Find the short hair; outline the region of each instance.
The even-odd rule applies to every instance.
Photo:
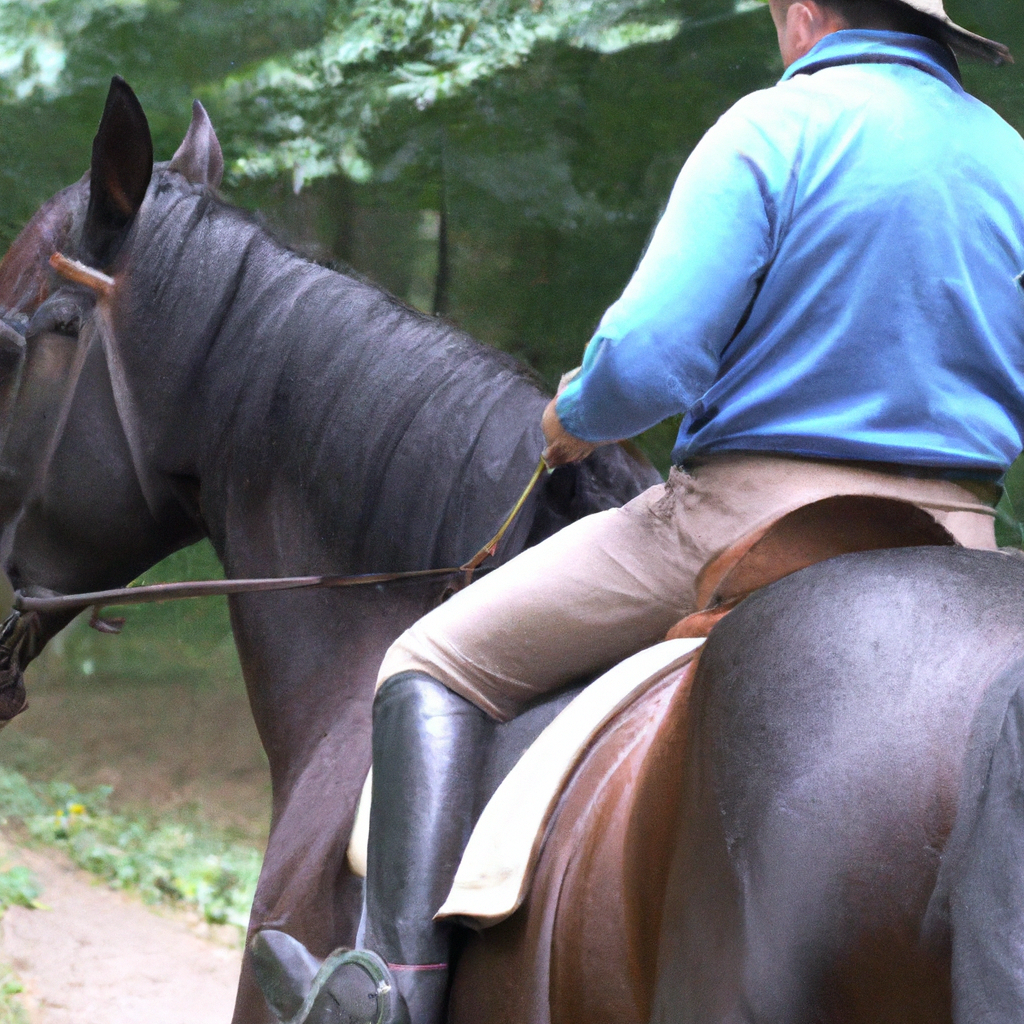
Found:
[[[820,6],[833,12],[852,29],[876,29],[901,32],[925,36],[943,43],[943,37],[937,21],[897,0],[815,0]],[[795,0],[789,0],[783,4],[787,9]]]

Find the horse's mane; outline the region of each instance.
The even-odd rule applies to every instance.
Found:
[[[45,259],[40,260],[40,253],[48,254],[66,249],[79,232],[87,204],[89,175],[87,173],[81,180],[57,193],[38,210],[0,261],[0,313],[13,320],[26,320],[49,295],[53,276]]]
[[[490,362],[528,381],[539,390],[545,390],[545,384],[535,370],[509,353],[478,341],[466,332],[456,323],[442,315],[428,314],[398,297],[345,261],[339,260],[322,261],[311,257],[289,242],[284,235],[259,214],[234,205],[220,197],[209,196],[210,204],[224,220],[235,225],[235,230],[255,232],[283,255],[289,256],[305,265],[315,267],[375,294],[398,318],[405,319],[410,330],[415,325],[438,338],[457,339],[458,343],[487,354]],[[167,164],[158,164],[154,169],[158,174]]]
[[[504,371],[539,391],[545,390],[542,381],[532,369],[508,353],[479,342],[446,318],[427,314],[406,303],[349,266],[326,265],[311,260],[287,244],[258,216],[207,193],[193,197],[196,205],[190,217],[194,229],[202,222],[215,227],[216,239],[208,235],[200,240],[201,245],[213,244],[218,249],[218,257],[230,265],[233,254],[241,258],[238,273],[253,269],[253,263],[272,261],[274,277],[301,281],[303,287],[316,291],[319,302],[358,297],[374,315],[407,339],[430,348],[435,359],[440,350],[448,351],[452,359],[464,359],[468,355],[478,358],[490,373]],[[156,194],[181,193],[180,179],[158,164],[155,170]]]
[[[257,480],[288,474],[302,494],[302,503],[363,551],[374,567],[400,561],[399,550],[427,553],[430,560],[467,556],[523,486],[543,444],[538,423],[546,398],[533,373],[509,355],[479,343],[448,321],[418,312],[366,280],[314,264],[284,246],[250,215],[159,169],[125,251],[130,273],[142,287],[123,331],[160,379],[163,392],[151,395],[149,413],[171,422],[194,423],[208,456],[203,481]]]

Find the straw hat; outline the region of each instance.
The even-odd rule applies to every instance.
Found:
[[[995,65],[1014,63],[1009,47],[973,33],[955,24],[945,12],[943,0],[891,0],[921,13],[938,22],[938,34],[951,48],[960,53],[981,59]]]

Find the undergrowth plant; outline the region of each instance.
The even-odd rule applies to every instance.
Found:
[[[209,825],[197,820],[159,820],[140,814],[116,813],[109,808],[110,787],[102,786],[84,793],[64,782],[34,783],[17,773],[0,767],[0,817],[21,822],[33,840],[63,849],[77,865],[105,880],[111,887],[135,891],[149,904],[163,903],[197,910],[208,923],[235,925],[244,935],[262,858],[256,850],[225,838]],[[0,901],[3,897],[3,878],[0,874]]]
[[[34,909],[41,905],[36,902],[41,890],[34,874],[28,867],[19,865],[0,871],[0,918],[10,906],[19,905]],[[18,995],[24,990],[21,982],[7,964],[0,964],[0,1024],[29,1024],[29,1018]]]
[[[8,968],[0,966],[0,1024],[29,1024],[29,1018],[21,1001],[17,995],[23,991],[23,986]]]
[[[20,865],[0,871],[0,918],[9,907],[17,905],[35,909],[41,905],[37,903],[40,892],[39,883],[30,868]],[[7,964],[0,964],[0,1024],[29,1024],[29,1019],[18,995],[24,988]]]

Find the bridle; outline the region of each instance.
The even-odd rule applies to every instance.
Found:
[[[78,611],[90,607],[95,609],[94,620],[102,607],[109,605],[135,605],[198,597],[219,596],[315,588],[347,588],[421,579],[452,577],[461,577],[458,586],[449,590],[460,589],[469,584],[484,562],[495,555],[501,540],[517,518],[542,477],[547,464],[541,459],[530,480],[494,536],[466,562],[457,567],[364,574],[258,578],[254,579],[190,581],[148,585],[69,595],[33,597],[16,590],[13,605],[15,613],[36,612],[40,613]],[[5,632],[0,631],[0,646],[5,638]]]
[[[121,622],[100,619],[100,610],[107,605],[134,605],[190,598],[317,588],[349,588],[423,579],[450,579],[446,595],[468,585],[486,560],[494,556],[503,537],[517,519],[543,475],[546,465],[542,457],[529,481],[497,531],[467,562],[455,567],[379,573],[174,582],[68,595],[31,596],[15,591],[12,614],[0,626],[0,651],[10,651],[9,642],[22,614],[74,612],[93,607],[91,625],[105,632],[119,632]],[[23,508],[43,485],[66,424],[88,351],[97,333],[101,336],[115,392],[115,400],[127,435],[131,434],[121,399],[127,389],[120,376],[117,354],[103,336],[102,326],[94,325],[92,317],[81,325],[76,341],[77,346],[60,402],[60,409],[43,457],[22,500]],[[110,295],[115,283],[113,278],[56,252],[49,261],[54,270],[75,284],[84,285],[103,299]],[[138,475],[139,469],[131,436],[127,436]],[[13,420],[18,395],[8,405]],[[20,391],[22,369],[19,365],[16,386]],[[5,441],[9,424],[0,424]],[[102,316],[102,310],[97,308],[92,316]]]

